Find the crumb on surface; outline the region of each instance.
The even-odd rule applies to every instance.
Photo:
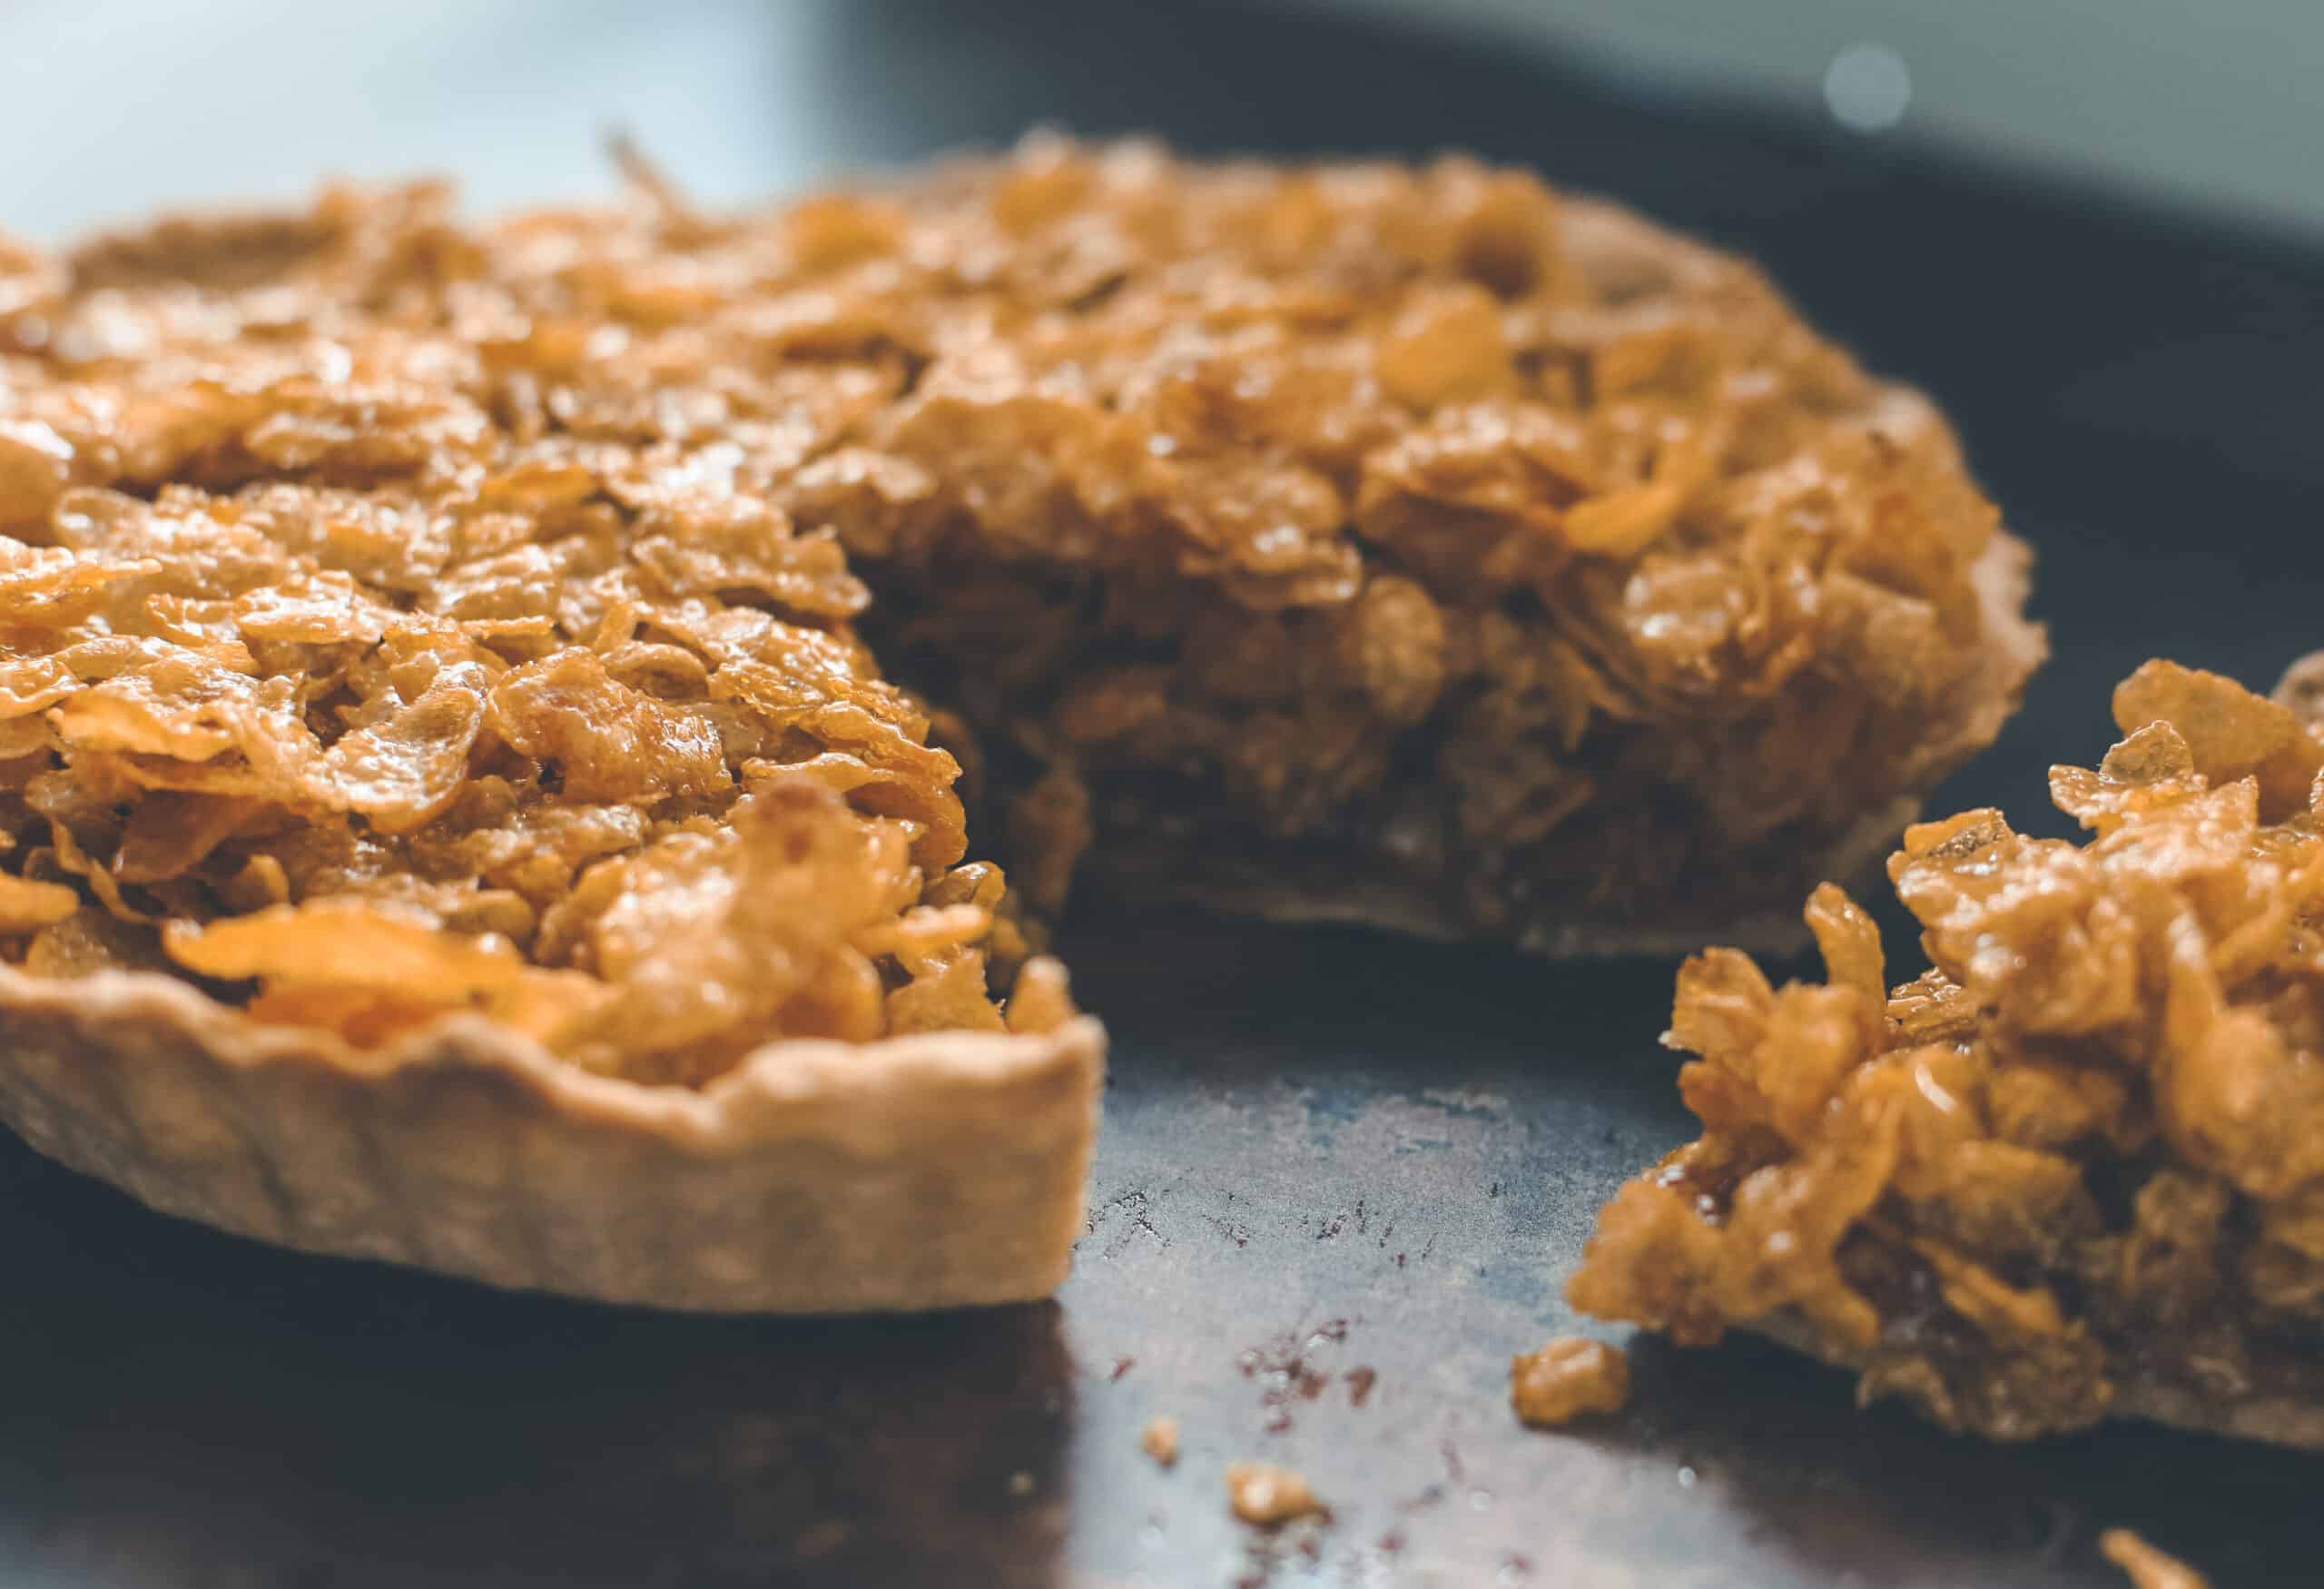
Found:
[[[1160,1466],[1169,1467],[1176,1464],[1179,1452],[1179,1432],[1177,1419],[1166,1415],[1151,1418],[1145,1426],[1141,1435],[1141,1446],[1146,1454]]]
[[[2115,1527],[2105,1530],[2099,1538],[2100,1551],[2109,1561],[2122,1570],[2137,1589],[2211,1589],[2211,1581],[2205,1575],[2153,1545],[2132,1529]]]
[[[1232,1510],[1243,1522],[1269,1527],[1307,1515],[1328,1515],[1329,1509],[1299,1473],[1282,1466],[1265,1463],[1237,1463],[1227,1466],[1226,1479]]]
[[[1620,1347],[1582,1337],[1562,1337],[1551,1340],[1533,1353],[1518,1355],[1512,1359],[1510,1400],[1521,1421],[1532,1427],[1557,1427],[1585,1415],[1610,1415],[1620,1411],[1630,1397],[1630,1378],[1627,1357]]]

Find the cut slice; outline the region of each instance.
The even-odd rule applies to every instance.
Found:
[[[1078,1236],[1105,1044],[1097,1022],[1080,1016],[1047,1033],[933,1032],[856,1043],[773,1039],[700,1089],[642,1085],[579,1070],[502,1024],[457,1016],[367,1051],[317,1028],[264,1025],[184,984],[154,973],[105,971],[72,982],[0,970],[0,1016],[10,1047],[0,1065],[0,1117],[42,1152],[116,1185],[156,1209],[290,1248],[409,1264],[508,1287],[661,1308],[726,1312],[907,1310],[1035,1299],[1056,1288]]]
[[[1705,1134],[1625,1188],[1608,1207],[1568,1294],[1579,1308],[1704,1345],[1731,1327],[1755,1328],[1860,1372],[1863,1397],[1900,1396],[1947,1427],[2017,1439],[2130,1416],[2284,1443],[2324,1447],[2324,735],[2301,710],[2324,659],[2311,659],[2270,702],[2218,676],[2150,662],[2115,692],[2121,741],[2097,769],[2053,768],[2053,800],[2094,834],[2086,844],[2020,836],[1990,809],[1911,829],[1889,870],[1934,968],[1890,992],[1875,929],[1837,888],[1819,889],[1807,910],[1830,982],[1774,989],[1742,954],[1711,950],[1682,972],[1669,1043],[1699,1055],[1681,1071],[1681,1088]]]

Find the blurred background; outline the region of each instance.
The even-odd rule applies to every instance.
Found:
[[[1904,133],[1959,153],[2221,213],[2241,213],[2324,231],[2324,180],[2316,164],[2315,67],[2324,60],[2324,5],[2305,0],[1310,0],[1318,7],[1389,13],[1486,35],[1521,48],[1557,50],[1666,98],[1730,97],[1827,114],[1860,132]]]
[[[1216,7],[1169,5],[894,5],[874,0],[364,0],[320,6],[300,0],[15,0],[0,10],[0,131],[15,154],[0,178],[0,225],[41,238],[158,203],[304,192],[320,169],[376,176],[425,166],[460,171],[476,200],[491,204],[598,192],[606,183],[598,135],[608,121],[628,122],[671,168],[707,196],[734,199],[793,184],[841,166],[915,152],[911,133],[931,123],[991,135],[969,112],[990,89],[946,76],[990,70],[997,54],[1059,55],[1059,39]],[[1499,48],[1563,59],[1640,99],[1768,107],[2181,204],[2324,232],[2324,177],[2314,156],[2313,73],[2324,57],[2324,6],[2309,0],[1275,0],[1274,9],[1366,14],[1423,35],[1484,37]],[[910,60],[921,50],[933,104],[862,93],[866,51]],[[126,105],[155,117],[128,125],[115,113]],[[1285,84],[1294,101],[1318,90]]]

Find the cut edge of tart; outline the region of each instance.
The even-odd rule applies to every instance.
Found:
[[[1948,702],[1948,713],[1919,746],[1899,782],[1907,792],[1865,814],[1819,850],[1799,859],[1803,873],[1856,880],[1874,875],[1902,829],[1922,812],[1925,791],[1991,743],[2018,706],[2025,681],[2048,655],[2045,627],[2024,616],[2034,557],[2024,542],[2002,534],[1989,545],[1972,571],[1985,636],[1972,673]],[[1177,870],[1129,853],[1100,852],[1084,864],[1108,885],[1128,895],[1179,899],[1205,908],[1287,924],[1332,923],[1386,929],[1443,943],[1467,940],[1474,929],[1437,891],[1327,862],[1294,873],[1268,864],[1238,872],[1232,861],[1213,856],[1199,873]],[[1675,901],[1656,925],[1567,909],[1556,910],[1520,929],[1514,942],[1523,951],[1560,959],[1689,954],[1713,934],[1744,950],[1787,953],[1807,941],[1798,913],[1787,909],[1761,909],[1738,917],[1718,902],[1696,916]]]
[[[167,975],[112,971],[64,982],[0,968],[0,1013],[11,1039],[0,1068],[0,1117],[38,1150],[166,1212],[298,1249],[408,1264],[507,1287],[680,1309],[738,1312],[907,1310],[1036,1299],[1059,1285],[1082,1222],[1083,1183],[1095,1140],[1105,1042],[1098,1022],[1078,1014],[1043,1032],[927,1032],[863,1043],[794,1039],[766,1043],[697,1090],[594,1075],[498,1022],[457,1015],[379,1049],[356,1049],[327,1031],[260,1023]]]
[[[1777,987],[1735,950],[1707,951],[1681,971],[1669,1046],[1690,1051],[1679,1091],[1704,1130],[1609,1200],[1566,1294],[1579,1310],[1704,1347],[1732,1328],[1758,1334],[1857,1374],[1860,1401],[1897,1397],[1947,1429],[2020,1440],[2131,1417],[2275,1444],[2324,1448],[2324,656],[2297,663],[2270,700],[2219,676],[2153,660],[2117,687],[2112,714],[2124,737],[2095,769],[2053,767],[2052,800],[2092,834],[2085,843],[2020,835],[1993,809],[1910,828],[1888,869],[1933,968],[1890,989],[1877,931],[1840,889],[1825,884],[1807,907],[1828,981]]]

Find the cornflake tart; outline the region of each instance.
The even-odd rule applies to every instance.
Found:
[[[1714,949],[1682,972],[1669,1043],[1701,1056],[1681,1071],[1681,1088],[1705,1134],[1619,1193],[1569,1290],[1580,1308],[1706,1344],[1731,1327],[1761,1330],[1859,1372],[1862,1397],[1900,1396],[1947,1427],[2022,1438],[2131,1416],[2294,1445],[2324,1446],[2324,787],[2322,656],[2300,666],[2271,702],[2217,676],[2152,661],[2118,688],[2112,706],[2124,738],[2096,769],[2053,768],[2052,798],[2093,835],[2086,844],[2020,836],[1990,809],[1911,829],[1888,869],[1935,966],[1890,992],[1874,928],[1837,888],[1818,889],[1807,910],[1830,982],[1774,989],[1742,954]]]
[[[1814,338],[1753,271],[1610,210],[1458,160],[1425,168],[1185,166],[1153,148],[1031,142],[1012,155],[738,218],[700,214],[640,168],[628,204],[460,225],[441,188],[332,189],[305,212],[171,221],[55,255],[0,244],[0,1111],[32,1143],[160,1207],[281,1242],[594,1296],[717,1309],[917,1307],[1039,1295],[1063,1273],[1093,1131],[1103,1045],[1015,906],[1057,907],[1080,864],[1139,898],[1185,893],[1281,915],[1341,915],[1581,953],[1779,930],[1768,904],[1885,844],[1923,785],[1996,731],[2041,646],[2018,615],[2024,565],[1929,408]],[[964,790],[1002,842],[970,852]]]

